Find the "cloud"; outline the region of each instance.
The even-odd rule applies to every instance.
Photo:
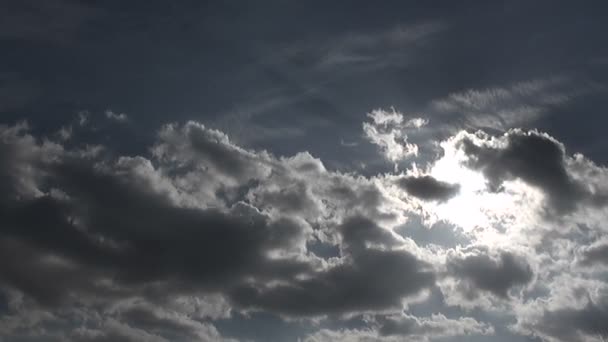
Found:
[[[593,90],[595,86],[586,84],[577,87],[573,90],[572,83],[576,80],[566,77],[555,77],[543,79],[536,79],[515,83],[507,86],[491,87],[480,89],[469,89],[459,92],[452,93],[443,98],[432,101],[429,108],[438,113],[452,116],[456,115],[465,122],[465,127],[486,128],[504,130],[531,122],[539,118],[551,108],[566,103],[576,97]],[[451,121],[450,117],[446,117],[444,121]]]
[[[70,306],[100,298],[102,303],[134,295],[156,298],[206,291],[222,291],[253,277],[263,282],[281,279],[291,279],[297,274],[310,271],[310,265],[293,257],[267,257],[270,251],[298,252],[309,229],[302,223],[286,218],[273,218],[244,203],[238,203],[225,210],[179,206],[180,194],[165,175],[143,157],[120,157],[117,161],[92,160],[72,151],[65,151],[49,143],[41,145],[24,132],[26,126],[2,129],[2,189],[0,216],[3,222],[0,234],[3,255],[1,282],[33,298],[38,304],[48,308]],[[234,165],[217,159],[212,156],[210,160],[226,167]],[[35,170],[26,173],[21,170]]]
[[[430,340],[434,337],[493,334],[493,327],[517,321],[518,332],[525,335],[566,336],[547,332],[555,317],[579,317],[574,313],[562,314],[569,302],[581,312],[583,298],[565,293],[559,284],[575,293],[598,293],[605,282],[598,267],[603,264],[603,219],[606,170],[579,155],[569,156],[560,142],[542,132],[513,130],[499,136],[461,132],[442,143],[443,153],[423,169],[368,177],[331,170],[307,151],[284,157],[236,145],[226,134],[195,122],[163,125],[148,154],[131,156],[114,153],[91,153],[87,147],[33,136],[27,124],[0,127],[0,296],[7,314],[0,318],[0,336],[15,339],[25,337],[47,340],[222,340],[224,332],[214,325],[219,320],[230,320],[233,312],[243,315],[259,312],[302,324],[313,321],[320,324],[310,328],[308,340]],[[396,111],[371,118],[373,125],[418,129]],[[475,308],[475,319],[452,315]],[[592,301],[595,312],[604,312],[597,296]],[[420,306],[438,306],[420,317]],[[554,194],[570,194],[570,199],[551,200]],[[581,334],[590,336],[595,328],[580,327]],[[469,220],[472,207],[483,220]],[[348,326],[346,319],[359,320],[359,326]],[[468,220],[450,220],[452,214]],[[562,205],[567,200],[578,204]]]
[[[427,42],[446,28],[445,24],[431,21],[407,26],[396,26],[391,28],[370,33],[353,32],[342,35],[330,37],[324,40],[311,42],[305,42],[282,49],[282,57],[291,62],[309,66],[313,71],[324,72],[331,70],[350,68],[372,70],[382,68],[407,64],[413,59],[412,47],[419,47]]]
[[[437,314],[429,317],[423,317],[419,318],[411,315],[398,315],[385,317],[380,320],[381,324],[379,331],[380,335],[385,336],[408,336],[422,340],[428,340],[440,337],[472,335],[490,335],[494,333],[494,329],[487,324],[481,323],[470,317],[461,317],[458,319],[450,319],[441,314]]]
[[[596,303],[591,301],[581,307],[566,307],[553,310],[545,310],[537,323],[525,324],[525,328],[531,330],[533,335],[538,336],[547,341],[571,341],[576,342],[599,341],[604,341],[608,336],[608,328],[605,323],[608,319],[608,307],[605,302]]]
[[[600,242],[593,245],[583,249],[582,262],[583,265],[590,266],[596,264],[604,265],[608,265],[608,243],[604,242]]]
[[[402,113],[398,112],[394,109],[387,111],[378,109],[366,114],[372,121],[363,123],[363,128],[366,138],[373,144],[377,145],[386,159],[394,163],[418,155],[418,146],[408,142],[406,133],[408,129],[417,129],[429,122],[421,118],[412,118],[406,122]]]
[[[392,235],[365,218],[357,217],[348,219],[340,228],[343,240],[342,252],[346,257],[342,263],[324,270],[308,279],[298,281],[291,285],[262,288],[247,287],[239,290],[235,296],[238,303],[259,309],[272,310],[295,316],[305,315],[320,316],[330,314],[345,314],[351,312],[360,312],[393,309],[398,308],[402,299],[416,294],[434,283],[434,276],[430,268],[412,254],[402,250],[384,250],[372,247],[376,245],[383,246],[399,245]]]
[[[2,259],[0,283],[28,298],[30,305],[54,312],[61,308],[104,306],[135,296],[151,301],[171,302],[180,296],[220,293],[236,309],[261,308],[278,314],[301,315],[349,314],[360,311],[399,308],[401,299],[416,294],[433,283],[434,277],[429,266],[403,248],[403,242],[373,221],[393,218],[382,209],[385,199],[378,187],[368,180],[338,173],[328,172],[320,161],[305,153],[286,158],[277,158],[265,152],[248,151],[235,145],[221,132],[191,122],[184,125],[169,125],[160,130],[157,143],[151,149],[152,157],[95,155],[47,141],[42,142],[29,134],[27,126],[1,127],[2,193],[0,203]],[[166,319],[148,313],[145,319],[129,310],[123,332],[163,330],[156,335],[162,341],[177,333],[168,328]],[[329,263],[306,252],[307,242],[313,239],[313,223],[325,243],[339,243],[342,249],[341,257]],[[118,339],[118,332],[82,326],[76,333],[92,339]],[[174,329],[188,336],[189,327],[172,322]],[[113,313],[102,316],[117,319],[123,316]],[[368,279],[377,279],[366,286],[359,286]],[[319,212],[325,219],[319,227]],[[345,298],[343,290],[354,294]],[[199,184],[209,187],[201,191]]]
[[[399,315],[387,316],[378,317],[375,329],[352,329],[334,330],[324,329],[308,336],[303,341],[308,342],[342,341],[357,342],[370,341],[393,342],[406,340],[423,342],[428,341],[433,341],[437,339],[459,336],[484,335],[492,335],[494,331],[493,327],[469,317],[461,317],[457,319],[450,319],[440,314],[433,315],[428,317],[418,317],[403,314]]]
[[[564,213],[572,211],[583,201],[589,202],[590,200],[603,201],[602,194],[595,194],[595,189],[588,190],[592,184],[583,184],[574,178],[568,170],[568,158],[563,145],[548,135],[534,131],[511,130],[500,137],[494,138],[482,134],[479,139],[472,136],[465,137],[459,142],[463,151],[469,158],[467,165],[472,168],[483,172],[491,189],[497,192],[505,181],[516,179],[520,179],[533,186],[540,188],[546,195],[546,200],[551,208],[557,212]]]
[[[459,188],[459,184],[452,184],[445,182],[439,181],[432,177],[427,175],[422,176],[409,176],[402,178],[398,181],[400,187],[402,188],[410,194],[421,199],[426,200],[444,201],[458,194]]]
[[[497,256],[494,257],[487,254],[482,254],[477,252],[459,257],[455,257],[448,259],[448,269],[450,273],[456,277],[465,280],[471,286],[468,290],[470,295],[474,297],[477,296],[475,290],[487,291],[501,298],[508,298],[509,290],[514,287],[525,285],[532,281],[534,275],[531,268],[525,260],[509,252],[502,252]]]
[[[120,122],[125,122],[129,120],[128,116],[124,113],[117,113],[111,110],[106,110],[105,113],[106,118],[113,121]]]

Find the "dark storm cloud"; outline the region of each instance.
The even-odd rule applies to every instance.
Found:
[[[424,200],[435,201],[445,201],[458,194],[460,188],[458,184],[452,184],[435,179],[431,176],[426,175],[422,176],[408,176],[401,179],[398,181],[399,186],[413,196],[417,197]]]
[[[347,220],[340,227],[344,241],[344,252],[348,256],[343,263],[313,275],[310,279],[301,280],[289,285],[279,285],[274,287],[262,288],[247,287],[239,289],[234,295],[235,301],[241,305],[298,316],[337,314],[345,314],[350,312],[379,310],[395,308],[402,298],[413,295],[434,284],[434,276],[426,264],[407,251],[378,249],[370,246],[375,244],[388,245],[394,242],[390,234],[365,218],[355,217]]]
[[[473,168],[482,171],[488,180],[490,188],[495,191],[500,190],[502,183],[509,180],[520,179],[543,190],[547,196],[547,200],[551,207],[560,213],[571,212],[583,200],[591,196],[580,183],[571,177],[566,168],[565,162],[566,155],[563,145],[546,135],[534,131],[524,132],[516,130],[508,132],[505,136],[506,146],[495,147],[489,146],[480,146],[468,139],[462,140],[462,145],[465,152],[470,158],[468,165]]]
[[[454,258],[448,261],[448,269],[451,274],[468,282],[473,288],[469,295],[476,296],[475,290],[480,290],[487,291],[499,297],[508,298],[509,290],[514,287],[524,285],[530,282],[533,278],[533,272],[527,262],[521,258],[509,252],[503,252],[496,258],[486,254],[480,254],[470,255],[458,258]]]

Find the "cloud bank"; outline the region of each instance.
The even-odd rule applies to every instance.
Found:
[[[368,176],[331,170],[306,151],[288,157],[237,146],[225,133],[192,121],[161,126],[147,155],[123,155],[104,146],[65,143],[65,139],[36,136],[25,123],[0,128],[0,334],[5,340],[90,341],[206,341],[233,340],[220,323],[237,315],[267,314],[309,327],[309,332],[298,337],[303,341],[427,341],[458,336],[491,336],[499,332],[517,336],[533,336],[549,341],[599,341],[608,336],[602,323],[606,314],[606,202],[608,171],[579,154],[570,154],[560,141],[539,131],[510,130],[501,135],[461,131],[438,143],[443,152],[423,167]],[[415,155],[405,137],[406,129],[417,129],[430,123],[417,117],[409,121],[396,111],[373,111],[363,133],[395,164]],[[447,236],[463,236],[450,243],[427,243],[415,229],[436,230],[440,222]]]

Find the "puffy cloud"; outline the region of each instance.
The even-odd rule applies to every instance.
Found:
[[[430,267],[402,247],[404,241],[373,221],[392,217],[381,208],[387,200],[376,183],[361,177],[327,171],[320,161],[305,153],[288,158],[277,158],[265,152],[252,152],[236,146],[222,133],[192,122],[182,126],[168,125],[161,130],[151,158],[122,156],[116,158],[67,149],[48,141],[40,142],[28,134],[26,126],[2,127],[2,190],[0,241],[2,246],[1,283],[29,298],[32,307],[44,307],[49,312],[90,305],[104,306],[132,297],[163,302],[168,305],[185,296],[206,296],[216,293],[237,308],[263,308],[271,312],[299,315],[349,314],[353,312],[400,307],[400,300],[432,284],[434,278]],[[140,330],[147,334],[163,327],[156,335],[162,341],[178,333],[193,336],[191,321],[169,321],[157,311],[132,311],[101,313],[105,318],[125,319],[125,327],[118,329],[102,329],[86,326],[75,332],[82,339],[136,339],[131,335]],[[327,244],[338,244],[343,251],[338,258],[329,262],[307,253],[307,242],[320,238]],[[379,279],[368,286],[359,286],[368,279]],[[325,289],[331,292],[319,297],[319,289]],[[276,300],[286,294],[290,301]],[[199,184],[208,187],[202,191],[196,188]],[[183,315],[183,307],[175,315]]]
[[[148,156],[127,156],[106,152],[107,147],[82,148],[32,136],[26,125],[0,126],[0,281],[0,312],[6,300],[6,314],[0,318],[0,335],[10,339],[25,338],[52,340],[222,340],[214,320],[229,320],[233,311],[244,315],[258,311],[303,323],[360,318],[362,325],[345,330],[316,325],[308,340],[396,341],[405,338],[424,341],[441,337],[493,333],[492,325],[516,321],[515,332],[557,340],[575,338],[557,330],[562,320],[571,320],[581,340],[601,333],[597,326],[580,323],[591,313],[602,315],[604,306],[598,291],[604,286],[605,252],[604,208],[608,171],[579,155],[568,156],[563,145],[543,132],[512,130],[501,136],[461,132],[442,143],[443,154],[423,168],[366,177],[327,169],[322,161],[305,151],[285,158],[235,145],[224,133],[194,122],[162,126]],[[417,130],[425,120],[408,121],[395,111],[372,117],[373,126]],[[409,308],[418,305],[440,305],[420,318]],[[478,320],[450,315],[475,308]],[[569,292],[593,293],[593,301]]]
[[[5,191],[2,197],[0,239],[2,246],[2,283],[23,293],[45,307],[70,307],[76,303],[95,302],[98,297],[102,303],[134,295],[160,298],[192,293],[221,291],[251,278],[264,282],[282,278],[289,279],[312,268],[305,261],[292,257],[271,257],[269,253],[299,253],[310,230],[305,223],[282,217],[273,218],[242,202],[225,209],[197,207],[195,201],[185,201],[183,193],[173,185],[173,181],[144,157],[122,157],[115,161],[88,159],[76,152],[64,151],[48,143],[40,144],[24,132],[25,127],[3,129],[3,178],[0,185]]]

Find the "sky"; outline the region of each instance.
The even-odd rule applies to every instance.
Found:
[[[0,0],[0,342],[26,341],[107,342],[173,341],[416,342],[498,341],[533,342],[587,342],[608,340],[608,119],[608,85],[607,4],[602,1],[291,1],[149,1]]]

